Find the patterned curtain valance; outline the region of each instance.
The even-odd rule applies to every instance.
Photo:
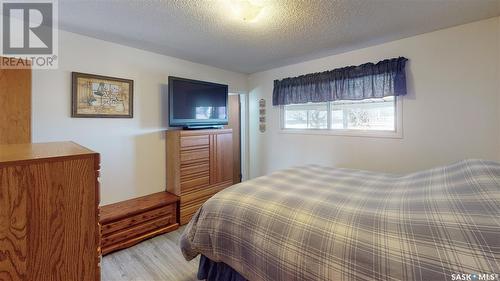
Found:
[[[373,98],[380,98],[388,96],[397,96],[406,95],[406,81],[405,66],[407,59],[403,57],[388,59],[375,63],[368,63],[357,66],[351,66],[318,73],[309,74],[296,77],[279,80],[274,80],[273,101],[273,105],[298,104],[312,102],[321,102],[341,100],[359,100]]]

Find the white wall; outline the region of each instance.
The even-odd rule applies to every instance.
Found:
[[[66,32],[59,31],[59,69],[55,70],[34,71],[32,88],[33,98],[33,142],[72,140],[101,153],[102,170],[101,203],[107,204],[164,190],[166,185],[164,131],[168,125],[167,114],[166,85],[168,76],[172,75],[229,84],[230,92],[246,92],[247,76],[240,74],[119,45]],[[134,119],[87,119],[70,117],[71,95],[71,71],[134,79]]]
[[[59,31],[59,70],[33,71],[33,138],[34,142],[73,140],[101,153],[102,163],[102,205],[164,190],[166,181],[164,131],[167,127],[166,96],[167,76],[173,75],[230,84],[230,92],[244,93],[249,89],[250,176],[254,177],[288,166],[312,163],[389,172],[404,172],[418,170],[467,158],[500,159],[500,58],[500,18],[494,18],[363,49],[258,73],[248,76],[66,32]],[[271,106],[272,80],[393,57],[408,56],[408,95],[403,102],[403,139],[395,139],[283,134],[279,132],[279,110]],[[70,117],[72,71],[134,79],[134,119],[82,119]],[[263,134],[258,131],[258,101],[261,97],[267,100],[267,131]]]
[[[500,56],[499,37],[500,27],[499,18],[486,20],[417,36],[350,52],[278,68],[254,74],[249,77],[250,103],[250,177],[262,175],[274,170],[294,165],[313,163],[343,167],[400,173],[419,170],[468,158],[500,159],[499,96],[499,72]],[[279,131],[279,109],[272,106],[273,80],[369,62],[373,62],[399,56],[409,57],[408,69],[408,95],[403,98],[403,139],[284,134]],[[267,100],[267,131],[263,133],[258,132],[258,101],[261,97]]]

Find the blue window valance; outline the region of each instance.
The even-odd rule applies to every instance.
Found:
[[[274,81],[273,100],[273,105],[299,104],[311,102],[323,102],[341,100],[359,100],[373,98],[382,98],[388,96],[398,96],[407,95],[405,66],[407,59],[403,57],[398,58],[388,59],[375,63],[368,63],[357,66],[350,66],[323,72],[310,74]]]

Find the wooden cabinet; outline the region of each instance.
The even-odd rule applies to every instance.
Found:
[[[137,198],[104,206],[101,209],[101,217],[100,219],[102,227],[102,253],[104,255],[117,250],[129,247],[146,239],[177,229],[179,224],[177,222],[177,206],[179,198],[176,196],[167,192],[157,193]]]
[[[171,130],[167,131],[167,190],[179,196],[180,196],[180,224],[182,225],[187,223],[202,204],[217,192],[233,184],[233,137],[231,129],[218,129],[216,130]]]
[[[31,143],[31,69],[4,69],[0,68],[0,144]]]
[[[0,145],[0,280],[11,281],[49,280],[56,281],[77,281],[100,280],[100,240],[98,220],[99,188],[98,178],[99,174],[99,154],[70,142],[61,143]]]
[[[211,160],[210,168],[211,173],[210,180],[210,184],[216,184],[223,183],[228,181],[232,182],[233,176],[233,139],[232,130],[228,130],[230,133],[211,134],[211,146],[210,150],[211,154],[210,160]]]

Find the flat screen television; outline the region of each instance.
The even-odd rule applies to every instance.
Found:
[[[173,127],[198,128],[211,127],[220,127],[228,123],[228,113],[227,109],[228,97],[228,86],[226,85],[208,82],[169,76],[168,82],[169,92],[169,125]]]

